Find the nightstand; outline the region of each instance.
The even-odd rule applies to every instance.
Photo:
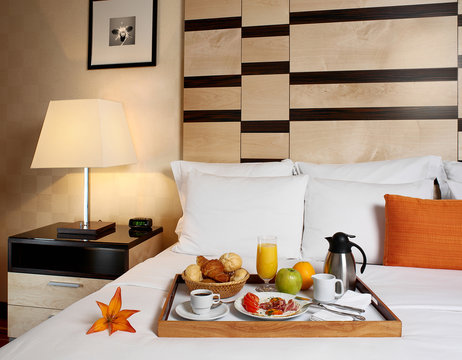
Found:
[[[17,337],[81,298],[97,290],[122,274],[135,265],[159,253],[162,249],[162,227],[153,227],[151,231],[139,232],[130,231],[128,226],[117,225],[115,230],[100,237],[82,239],[68,234],[57,234],[57,227],[64,227],[67,223],[58,223],[8,237],[8,337],[13,338]]]

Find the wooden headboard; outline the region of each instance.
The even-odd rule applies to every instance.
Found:
[[[458,104],[458,54],[462,54],[458,41],[458,1],[411,0],[185,0],[183,158],[187,160],[217,162],[237,162],[271,160],[289,158],[298,161],[341,163],[389,159],[430,154],[442,156],[446,160],[462,159],[462,148],[457,142],[462,133]]]

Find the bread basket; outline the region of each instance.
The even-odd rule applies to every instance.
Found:
[[[250,276],[248,272],[247,274],[242,280],[222,283],[209,283],[197,281],[193,281],[187,278],[183,271],[182,277],[186,284],[190,292],[191,291],[197,289],[205,289],[210,290],[214,293],[220,294],[220,296],[222,299],[231,297],[237,294],[243,287]]]

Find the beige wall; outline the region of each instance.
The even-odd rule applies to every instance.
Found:
[[[0,62],[0,295],[0,301],[6,301],[7,236],[55,222],[81,220],[83,216],[83,173],[81,169],[29,169],[48,104],[51,99],[101,98],[123,102],[137,153],[138,163],[131,166],[91,170],[91,220],[115,221],[120,224],[126,224],[129,218],[135,216],[151,216],[155,223],[163,226],[165,246],[177,241],[174,229],[181,210],[169,163],[181,157],[181,135],[183,62],[182,39],[183,0],[159,0],[158,27],[157,66],[142,68],[87,70],[88,0],[3,0],[0,15],[0,36],[2,40]]]

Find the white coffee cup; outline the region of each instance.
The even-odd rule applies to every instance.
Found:
[[[190,292],[190,300],[192,311],[196,314],[201,315],[206,314],[211,310],[212,305],[220,303],[220,294],[214,294],[211,290],[203,289],[197,289]]]
[[[313,296],[316,301],[323,302],[331,302],[338,298],[342,296],[344,292],[344,285],[342,279],[336,279],[334,275],[323,273],[312,275],[314,292]],[[336,292],[336,283],[340,284],[340,292]]]

